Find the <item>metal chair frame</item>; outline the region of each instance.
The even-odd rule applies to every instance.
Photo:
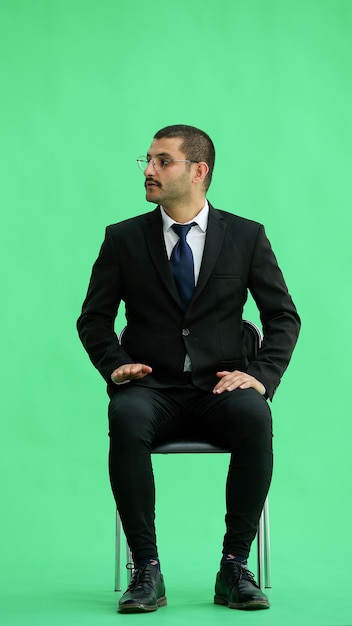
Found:
[[[269,508],[268,499],[266,499],[261,516],[259,521],[257,533],[257,579],[260,587],[271,588],[272,584],[271,571],[270,544],[270,529]],[[152,454],[188,454],[193,453],[197,454],[202,453],[228,453],[230,451],[201,441],[179,440],[165,443],[152,449]],[[121,545],[122,525],[118,511],[116,510],[115,562],[115,591],[121,591],[122,570],[121,557]],[[255,354],[261,345],[262,335],[258,327],[252,322],[244,319],[244,326],[246,334],[246,341],[247,349],[249,354]],[[126,540],[126,562],[131,564],[132,560],[131,551]],[[131,575],[131,570],[127,568],[127,583],[129,583]],[[120,342],[123,334],[123,330],[120,336]]]

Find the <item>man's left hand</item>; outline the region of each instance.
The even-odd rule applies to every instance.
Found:
[[[237,370],[233,371],[221,371],[216,373],[216,376],[221,379],[214,388],[213,391],[214,394],[220,394],[226,391],[230,392],[236,389],[244,389],[253,388],[262,395],[264,395],[266,391],[264,385],[254,377],[244,372]]]

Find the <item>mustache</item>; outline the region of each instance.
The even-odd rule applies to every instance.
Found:
[[[157,181],[151,176],[148,176],[145,181],[144,184],[145,188],[146,187],[148,183],[152,183],[156,185],[157,186],[161,187],[161,184]]]

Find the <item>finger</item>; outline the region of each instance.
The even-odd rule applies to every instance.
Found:
[[[254,378],[252,378],[247,382],[243,383],[240,387],[241,389],[245,389],[252,388],[256,391],[261,395],[264,396],[265,394],[265,388],[263,384],[258,381]]]
[[[233,372],[227,371],[218,371],[220,372],[216,372],[216,376],[219,378],[223,378],[223,377],[232,373]]]
[[[133,379],[139,379],[144,377],[152,372],[152,368],[151,367],[144,364],[141,364],[137,363],[139,364],[134,364],[127,368],[127,372],[125,369],[125,374],[126,378]]]
[[[120,383],[130,379],[133,374],[133,366],[131,365],[124,365],[117,369],[114,373],[113,377],[115,381]]]
[[[246,385],[245,389],[250,385],[249,381],[245,380],[242,373],[239,375],[230,375],[222,379],[215,387],[213,391],[215,393],[221,393],[224,391],[232,391],[238,388],[242,388],[242,385]]]
[[[234,387],[236,384],[233,379],[234,378],[229,377],[225,377],[214,387],[213,392],[216,393],[221,393],[225,391],[230,390],[230,387]]]
[[[141,377],[144,377],[149,374],[152,373],[152,368],[150,366],[144,365],[142,367],[141,373]]]
[[[255,386],[253,385],[252,385],[251,381],[246,381],[239,385],[239,388],[244,389],[250,388],[251,386]]]

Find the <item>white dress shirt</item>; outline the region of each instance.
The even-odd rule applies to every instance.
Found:
[[[187,235],[186,239],[192,251],[193,255],[194,264],[195,284],[197,284],[201,264],[203,255],[208,220],[209,208],[208,203],[206,200],[204,206],[195,218],[185,224],[195,222],[197,226],[192,227]],[[168,258],[170,259],[171,253],[179,238],[175,231],[172,228],[172,224],[179,224],[168,216],[163,207],[160,207],[161,211],[163,226],[164,237]]]
[[[206,232],[208,222],[209,208],[207,199],[202,209],[196,217],[185,224],[196,223],[196,226],[193,226],[188,233],[186,239],[192,251],[194,264],[194,268],[195,284],[197,284],[204,250]],[[172,226],[179,223],[168,216],[161,205],[161,211],[163,226],[164,237],[168,258],[170,259],[171,253],[179,238]],[[191,371],[192,367],[190,356],[186,354],[184,366],[184,371]]]

